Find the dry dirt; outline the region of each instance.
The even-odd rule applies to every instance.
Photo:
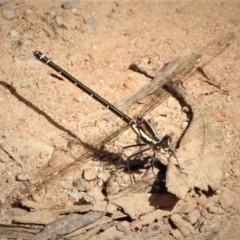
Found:
[[[0,239],[172,239],[239,239],[240,231],[239,203],[240,185],[240,147],[239,121],[240,111],[239,100],[240,96],[239,69],[240,5],[239,1],[71,1],[14,1],[0,1],[1,12],[0,31],[1,35],[0,98],[0,178],[1,184],[0,201],[1,205],[0,226]],[[99,152],[87,157],[83,156],[86,151],[93,152],[99,141],[109,133],[119,128],[122,123],[115,119],[107,121],[102,118],[109,112],[66,80],[59,80],[59,75],[34,57],[33,51],[38,50],[44,53],[56,63],[117,107],[149,83],[149,78],[128,68],[132,63],[147,56],[157,57],[159,69],[177,57],[182,57],[202,49],[207,58],[211,58],[218,46],[218,42],[225,38],[230,32],[235,34],[234,43],[206,67],[209,74],[221,83],[222,89],[229,91],[227,95],[205,82],[200,74],[194,75],[183,87],[201,107],[193,109],[201,113],[195,115],[195,123],[202,127],[189,128],[176,153],[182,166],[188,175],[180,174],[172,157],[167,171],[166,184],[168,192],[163,191],[158,194],[149,193],[143,185],[142,178],[149,179],[151,185],[155,178],[151,169],[141,168],[133,174],[138,181],[129,187],[131,175],[127,172],[116,171],[116,165],[103,162]],[[155,124],[159,135],[172,134],[173,146],[177,142],[188,123],[187,117],[180,104],[174,97],[170,97],[145,117]],[[18,191],[42,181],[51,173],[80,157],[85,161],[74,167],[68,173],[27,197]],[[107,148],[110,152],[120,153],[121,147],[136,143],[136,136],[129,129]],[[49,229],[33,238],[35,234],[41,232],[46,224]],[[129,156],[132,150],[127,150],[123,156]],[[198,116],[207,120],[206,124],[202,126],[204,122]],[[215,131],[204,131],[213,127]],[[103,188],[109,183],[109,190]],[[204,144],[195,143],[201,140]]]

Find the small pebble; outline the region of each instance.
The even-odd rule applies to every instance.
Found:
[[[73,192],[69,193],[69,196],[76,200],[77,202],[79,199],[79,193],[77,192]]]
[[[77,102],[82,102],[84,100],[80,97],[74,97],[73,100]]]
[[[189,108],[186,106],[185,105],[182,109],[183,112],[185,113],[189,113]]]
[[[73,185],[78,191],[85,192],[90,190],[90,185],[85,179],[81,178],[78,179],[73,182]]]
[[[89,196],[94,198],[96,200],[102,201],[106,198],[105,197],[102,192],[100,188],[96,187],[95,187],[91,189],[88,193]]]
[[[222,193],[223,192],[219,189],[217,190],[216,190],[215,194],[218,195]]]
[[[61,122],[62,124],[66,124],[67,121],[64,119],[62,119]]]
[[[185,121],[181,124],[181,128],[184,129],[190,124],[186,121]]]
[[[76,6],[75,1],[68,1],[70,2],[66,2],[62,4],[62,8],[65,9],[70,9],[75,8],[75,4]]]
[[[188,222],[182,219],[181,215],[177,214],[174,214],[170,217],[172,221],[182,234],[185,237],[189,236],[190,234],[195,232],[195,230],[193,226]]]
[[[111,175],[106,182],[106,192],[108,196],[111,195],[113,195],[119,193],[120,189],[119,183],[116,180],[116,179],[115,175]]]
[[[206,209],[208,209],[208,212],[213,213],[219,214],[223,214],[224,213],[223,209],[218,206],[214,205],[210,206]]]
[[[26,81],[25,80],[21,82],[20,86],[23,88],[27,88],[32,86],[34,84],[32,82]]]
[[[13,37],[17,37],[19,35],[17,31],[15,30],[11,30],[10,32],[10,36]]]
[[[200,214],[198,210],[195,210],[187,214],[187,218],[192,225],[194,225],[198,220],[200,216]]]
[[[86,170],[85,168],[83,175],[85,180],[89,180],[87,181],[93,180],[97,178],[98,172],[96,169],[92,168],[87,168]]]
[[[18,174],[16,178],[17,178],[17,180],[21,181],[25,181],[29,179],[29,175],[25,172]]]
[[[14,9],[8,8],[3,9],[2,11],[4,18],[8,20],[12,19],[15,15],[15,13]]]

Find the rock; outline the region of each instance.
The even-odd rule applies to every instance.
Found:
[[[11,30],[10,32],[10,36],[13,37],[18,37],[19,34],[18,33],[16,30]]]
[[[187,218],[192,225],[194,225],[198,220],[200,216],[201,216],[199,211],[197,210],[193,210],[195,211],[190,212],[187,214]]]
[[[21,85],[22,88],[27,88],[32,86],[33,84],[34,83],[24,80],[23,80],[20,85]]]
[[[106,184],[106,192],[108,196],[117,194],[118,192],[119,194],[120,188],[119,184],[116,180],[116,176],[114,174],[112,175],[107,179]]]
[[[139,216],[152,212],[158,208],[162,208],[166,207],[170,208],[174,206],[178,200],[174,195],[170,194],[161,194],[163,195],[157,194],[142,193],[138,194],[130,194],[123,196],[120,197],[116,199],[112,200],[112,203],[119,206],[123,209],[124,213],[128,214],[131,218],[131,219],[135,219],[139,218]]]
[[[77,201],[79,200],[79,193],[77,192],[70,192],[69,195],[71,197]]]
[[[218,206],[214,205],[210,206],[206,209],[208,209],[208,212],[213,213],[219,214],[223,214],[224,212],[222,208]]]
[[[9,20],[13,18],[14,18],[15,14],[15,10],[10,8],[6,8],[2,10],[3,15],[5,19]]]
[[[107,207],[107,202],[105,201],[96,201],[96,202],[93,207],[92,210],[95,211],[101,212],[105,212]]]
[[[84,179],[88,180],[88,181],[96,179],[98,175],[98,171],[94,168],[89,168],[85,169],[83,173]]]
[[[97,200],[101,201],[105,199],[105,197],[102,193],[100,188],[96,187],[95,187],[87,193],[88,195],[92,197],[96,200]]]
[[[81,178],[78,179],[73,182],[73,186],[79,191],[81,191],[85,192],[90,190],[90,185],[85,179]]]
[[[16,178],[17,178],[17,180],[21,181],[25,181],[29,179],[29,175],[25,172],[21,172],[23,173],[18,174]]]
[[[75,8],[76,4],[75,1],[68,1],[70,2],[66,2],[62,4],[62,8],[65,9],[70,9]]]
[[[190,234],[195,232],[195,230],[193,226],[188,222],[182,219],[181,215],[177,214],[173,214],[170,218],[175,225],[177,227],[184,237],[186,237],[190,235]]]

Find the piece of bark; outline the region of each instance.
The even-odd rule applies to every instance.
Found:
[[[85,226],[95,221],[104,215],[104,213],[90,211],[84,215],[75,214],[71,214],[67,216],[61,218],[47,225],[43,231],[36,235],[33,239],[34,240],[43,240],[51,238],[54,238],[58,236],[64,235],[76,230],[77,229]]]

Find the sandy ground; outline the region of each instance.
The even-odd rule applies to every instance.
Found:
[[[80,1],[66,3],[58,1],[48,1],[1,1],[0,30],[1,37],[0,94],[0,178],[1,184],[0,201],[2,207],[0,221],[2,225],[14,223],[38,223],[39,229],[48,222],[33,220],[27,215],[31,210],[37,212],[44,209],[33,204],[8,200],[13,193],[24,185],[22,180],[32,180],[43,174],[49,174],[43,168],[51,158],[54,167],[66,164],[81,156],[84,150],[81,141],[93,146],[99,142],[101,138],[121,125],[121,121],[114,120],[110,122],[99,119],[108,112],[87,95],[65,80],[61,81],[52,75],[57,73],[33,57],[33,51],[38,50],[44,53],[62,67],[113,104],[118,106],[150,82],[148,77],[129,69],[130,64],[146,56],[158,56],[160,68],[178,56],[185,56],[206,46],[205,54],[211,57],[214,49],[210,43],[216,43],[230,32],[234,33],[236,37],[233,44],[207,67],[211,75],[229,92],[225,96],[214,87],[201,81],[201,76],[195,75],[185,87],[188,93],[192,94],[198,102],[212,108],[215,121],[218,123],[218,131],[223,134],[221,154],[224,158],[223,173],[224,177],[220,188],[216,192],[191,190],[191,196],[178,202],[179,206],[164,214],[158,211],[161,207],[151,208],[138,214],[129,212],[115,199],[112,206],[124,209],[122,217],[115,218],[113,224],[90,235],[87,239],[134,239],[134,235],[139,239],[182,239],[239,239],[240,232],[239,201],[240,185],[239,181],[240,169],[239,117],[240,113],[239,98],[240,85],[239,80],[239,41],[240,1],[170,1],[166,3],[159,1]],[[82,176],[82,169],[86,169],[83,177],[87,180],[94,178],[94,167],[103,165],[98,157],[94,156],[81,168],[74,167],[73,171],[55,181],[45,189],[37,193],[37,198],[59,207],[81,205],[75,197],[76,190],[71,183]],[[168,133],[173,133],[173,142],[176,142],[186,126],[186,115],[177,101],[172,96],[145,118],[155,121],[161,136]],[[130,130],[115,142],[115,152],[119,152],[120,147],[136,143],[136,138]],[[149,202],[146,194],[124,199],[133,208],[138,204],[147,208]],[[198,218],[195,222],[189,216],[187,223],[191,225],[187,232],[178,225],[178,217],[184,220],[189,213]],[[151,235],[139,235],[145,231],[154,232],[155,225],[162,229]],[[180,207],[188,206],[188,211],[179,211]],[[60,216],[50,216],[49,223]],[[199,227],[191,228],[194,224],[200,222]],[[71,239],[85,239],[77,235]],[[99,197],[98,202],[104,202],[104,197]],[[28,216],[28,221],[23,222],[23,216]],[[110,173],[105,171],[102,180]],[[49,214],[54,212],[51,208],[47,208]],[[2,239],[7,239],[7,235],[2,234]],[[42,219],[48,219],[42,212]],[[100,208],[90,209],[101,212]],[[109,210],[107,216],[111,215]]]

